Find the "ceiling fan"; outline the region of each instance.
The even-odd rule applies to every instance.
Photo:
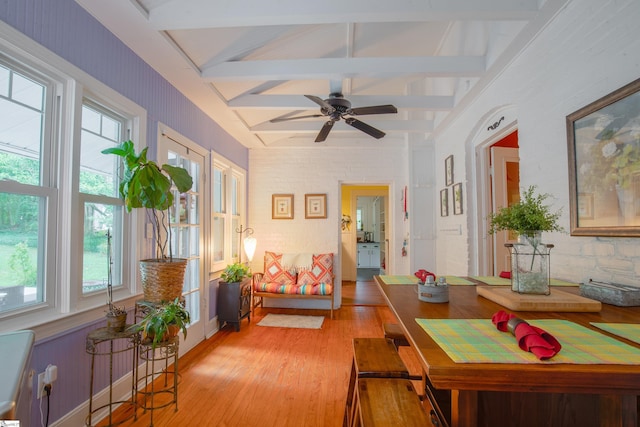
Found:
[[[325,141],[335,122],[344,119],[345,123],[377,139],[384,137],[385,133],[351,116],[369,115],[376,114],[392,114],[397,113],[397,109],[393,104],[352,108],[351,102],[344,98],[343,93],[335,92],[330,94],[328,99],[322,99],[313,95],[303,95],[319,105],[321,114],[308,115],[295,117],[271,119],[270,122],[274,123],[305,118],[320,117],[326,116],[330,119],[324,124],[314,142],[321,142]]]

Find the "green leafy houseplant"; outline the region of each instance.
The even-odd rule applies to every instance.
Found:
[[[177,297],[174,301],[161,304],[156,304],[145,301],[141,302],[145,315],[140,321],[130,327],[135,331],[140,331],[147,337],[152,340],[152,346],[155,347],[160,343],[181,331],[186,339],[187,335],[187,325],[191,322],[190,314],[180,300]]]
[[[511,230],[515,232],[519,235],[530,235],[537,231],[565,231],[557,224],[561,214],[561,210],[555,212],[551,212],[550,207],[544,204],[545,200],[552,196],[549,194],[535,194],[536,186],[531,186],[521,194],[520,201],[516,203],[498,210],[498,212],[490,214],[490,226],[489,233],[493,234],[499,231],[506,230]]]
[[[227,265],[221,274],[220,280],[224,282],[231,283],[242,282],[244,278],[252,276],[247,265],[240,263],[236,263],[231,264]]]
[[[174,199],[172,191],[172,182],[182,194],[192,188],[193,181],[187,170],[183,168],[166,164],[160,166],[155,162],[147,158],[148,146],[141,150],[139,154],[135,153],[134,142],[125,140],[121,145],[103,150],[102,154],[113,154],[123,158],[124,169],[119,186],[119,193],[124,199],[126,208],[129,213],[134,208],[146,208],[153,226],[157,258],[166,258],[168,249],[168,258],[172,258],[171,239],[171,230],[168,226],[168,219],[165,212],[172,206]],[[162,228],[165,233],[159,233]]]

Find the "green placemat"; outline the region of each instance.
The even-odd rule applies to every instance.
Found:
[[[533,363],[598,364],[613,364],[636,365],[640,364],[640,350],[592,330],[569,321],[553,319],[536,320],[529,323],[543,329],[553,335],[562,345],[561,351],[551,359],[543,361],[538,360],[536,356],[519,348],[514,336],[507,332],[499,332],[489,319],[416,319],[417,323],[433,338],[455,363],[518,363],[529,364]]]
[[[397,285],[395,284],[404,285],[413,285],[418,284],[419,280],[416,276],[402,275],[382,275],[379,276],[383,283],[390,285]]]
[[[571,282],[558,279],[552,279],[554,278],[550,279],[550,286],[580,286],[578,285],[580,284]]]
[[[447,282],[447,284],[452,285],[475,285],[475,282],[469,281],[469,280],[462,277],[456,276],[450,276],[446,275],[448,276],[444,276]]]
[[[612,323],[601,323],[591,322],[590,324],[596,327],[623,338],[627,339],[636,343],[640,344],[640,324]]]
[[[495,276],[472,276],[473,279],[477,280],[489,285],[511,285],[511,280]]]

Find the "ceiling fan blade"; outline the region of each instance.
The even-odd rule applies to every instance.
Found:
[[[293,120],[307,118],[313,118],[322,117],[325,115],[319,114],[312,114],[314,115],[309,115],[293,117],[277,118],[275,118],[270,120],[271,123],[275,123]]]
[[[349,125],[368,134],[369,135],[377,139],[383,138],[386,134],[383,132],[373,127],[354,118],[348,118],[344,121]]]
[[[316,96],[312,95],[303,95],[314,102],[320,106],[327,111],[328,114],[330,114],[334,111],[335,111],[334,107],[329,104],[322,99]]]
[[[383,105],[363,107],[352,108],[349,112],[350,114],[357,115],[383,114],[390,114],[397,113],[397,108],[394,106],[389,104],[387,105]]]
[[[325,141],[327,137],[333,126],[334,122],[332,120],[328,120],[323,126],[320,131],[315,140],[315,142],[321,142]]]

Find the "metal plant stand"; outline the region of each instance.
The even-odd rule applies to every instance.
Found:
[[[122,332],[116,332],[108,328],[104,327],[95,330],[89,333],[86,338],[86,352],[91,355],[91,363],[89,413],[85,422],[85,426],[93,426],[92,422],[92,418],[95,413],[105,408],[108,408],[108,426],[120,425],[132,417],[136,418],[136,390],[137,368],[137,351],[140,340],[140,333],[133,331],[129,331],[127,327]],[[115,355],[126,352],[132,352],[132,382],[131,387],[132,393],[130,400],[113,401],[113,359]],[[96,356],[109,356],[109,402],[96,408],[93,407],[94,382],[94,373]],[[113,421],[113,410],[114,406],[123,405],[132,405],[132,415],[116,422]]]

